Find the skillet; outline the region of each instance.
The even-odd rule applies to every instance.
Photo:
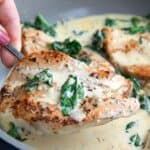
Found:
[[[120,13],[127,14],[144,15],[149,13],[150,8],[150,4],[149,0],[114,0],[75,0],[77,1],[69,0],[42,0],[44,1],[38,0],[34,1],[26,0],[16,0],[16,4],[18,8],[21,18],[21,20],[32,20],[39,12],[44,15],[49,22],[55,22],[58,20],[81,17],[91,15],[109,13]],[[22,144],[14,139],[13,139],[0,130],[0,138],[4,140],[0,142],[0,148],[4,150],[14,150],[17,148],[22,149],[29,149],[25,146],[27,145]],[[7,69],[0,63],[0,86],[2,86],[2,84],[7,75],[9,70]],[[5,143],[7,142],[16,147],[16,148],[14,148],[8,144]]]

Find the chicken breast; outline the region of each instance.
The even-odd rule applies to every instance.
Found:
[[[150,96],[150,80],[142,80],[141,84],[143,89],[145,93],[145,95]]]
[[[129,34],[128,32],[121,30],[117,29],[105,28],[103,30],[106,34],[105,33],[105,38],[104,45],[109,56],[113,64],[114,64],[122,70],[128,73],[141,78],[145,78],[150,79],[150,33],[136,34]]]
[[[32,28],[28,28],[23,30],[22,39],[22,53],[23,51],[24,55],[28,55],[34,52],[42,51],[42,50],[46,51],[49,50],[48,44],[57,40],[52,37],[48,36],[47,34],[42,31]],[[80,55],[80,56],[84,57],[88,57],[91,61],[92,62],[88,65],[95,68],[95,69],[99,68],[97,69],[105,70],[105,74],[107,70],[107,74],[114,73],[115,71],[115,70],[111,64],[98,54],[94,52],[88,48],[82,48]]]
[[[54,39],[46,34],[42,31],[32,28],[25,28],[23,29],[22,38],[22,52],[26,55],[31,54],[31,53],[43,50],[48,50],[48,43],[54,41]]]
[[[8,77],[0,93],[0,116],[8,114],[13,117],[16,125],[19,119],[42,133],[48,134],[72,132],[79,128],[104,124],[114,119],[121,117],[126,117],[136,112],[139,108],[138,100],[134,98],[128,98],[132,90],[132,85],[130,81],[119,75],[114,74],[112,75],[104,74],[105,70],[94,69],[81,62],[70,57],[62,53],[55,51],[45,51],[47,50],[36,53],[33,53],[27,56],[16,65]],[[24,126],[22,122],[20,126]],[[9,116],[8,120],[11,120]]]
[[[149,150],[150,148],[150,131],[148,131],[147,137],[145,143],[144,142],[144,146],[143,150]]]

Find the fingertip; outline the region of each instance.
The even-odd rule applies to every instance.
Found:
[[[21,51],[21,39],[20,41],[21,37],[20,39],[16,39],[11,41],[11,44],[19,51]]]
[[[0,53],[1,57],[2,63],[7,67],[9,68],[13,66],[17,60],[16,59],[11,53],[4,49],[1,50],[1,55]]]

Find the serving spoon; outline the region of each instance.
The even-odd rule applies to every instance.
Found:
[[[0,46],[4,47],[6,49],[12,54],[19,60],[20,60],[25,56],[10,44],[10,38],[9,38],[7,33],[1,30],[0,31]]]

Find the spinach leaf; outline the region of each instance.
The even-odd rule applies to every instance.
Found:
[[[23,22],[23,27],[27,28],[31,28],[29,27],[35,28],[35,26],[33,22]]]
[[[131,144],[137,147],[143,145],[141,143],[141,139],[139,135],[137,134],[133,135],[130,137],[130,143],[128,144]]]
[[[42,83],[44,83],[51,87],[53,82],[53,77],[49,69],[46,69],[44,70],[39,73],[38,73],[31,78],[28,77],[27,80],[27,82],[25,86],[25,90],[28,92],[32,92],[33,90],[37,89],[38,85]]]
[[[107,57],[106,53],[103,47],[103,42],[105,38],[105,33],[103,31],[97,30],[96,31],[93,35],[92,38],[92,40],[91,44],[86,46],[86,47],[91,49],[97,52],[103,56],[103,57]]]
[[[144,16],[146,19],[150,20],[150,14],[146,14],[148,15]]]
[[[26,140],[22,138],[18,132],[17,128],[13,122],[10,122],[10,128],[7,132],[8,134],[18,140],[22,141]]]
[[[91,59],[87,57],[81,56],[77,56],[79,57],[75,58],[83,62],[88,65],[91,63]]]
[[[147,24],[145,28],[145,31],[148,32],[150,32],[150,22],[148,23]]]
[[[138,97],[140,104],[141,109],[142,109],[148,112],[149,114],[150,112],[150,96],[147,96],[139,94],[141,90],[141,86],[138,80],[132,76],[130,76],[126,74],[121,74],[132,81],[133,85],[133,95],[134,97]]]
[[[36,28],[43,31],[49,35],[54,36],[52,37],[56,36],[56,31],[54,29],[55,26],[54,25],[50,25],[47,21],[42,15],[38,15],[36,18],[34,23]]]
[[[131,26],[129,27],[123,28],[123,30],[128,31],[129,34],[134,34],[139,33],[150,32],[150,22],[148,22],[148,23],[144,25],[140,25],[140,21],[141,22],[140,18],[134,17],[132,17],[130,21],[131,22]]]
[[[47,45],[51,48],[51,49],[60,51],[66,54],[67,54],[72,57],[87,64],[90,64],[91,63],[91,59],[85,56],[81,56],[80,54],[82,46],[81,45],[77,40],[72,40],[72,41],[68,38],[63,41],[64,42],[56,41]]]
[[[73,30],[72,33],[77,36],[80,36],[84,34],[86,32],[84,31],[79,31]]]
[[[51,43],[48,45],[51,49],[60,51],[69,55],[73,57],[79,54],[81,50],[82,47],[80,43],[76,40],[72,40],[72,41],[68,38],[66,39],[62,42],[56,41],[52,43]]]
[[[134,77],[130,75],[124,73],[119,69],[117,67],[116,72],[117,73],[123,75],[124,77],[132,81],[133,87],[132,95],[135,97],[137,97],[139,100],[141,109],[142,109],[148,112],[149,114],[150,112],[150,96],[141,95],[140,92],[142,89],[141,85],[138,80]]]
[[[145,31],[145,27],[143,26],[130,26],[132,27],[123,28],[123,30],[128,31],[129,34],[144,33]]]
[[[141,21],[140,19],[136,17],[132,17],[131,20],[132,27],[133,25],[134,27],[139,25]]]
[[[133,96],[136,97],[137,97],[137,96],[139,93],[141,89],[141,86],[138,80],[134,77],[121,71],[120,69],[117,69],[117,73],[121,74],[122,75],[126,78],[132,81],[133,85]]]
[[[117,24],[116,20],[110,18],[106,18],[105,21],[105,26],[107,26],[111,27],[117,25]]]
[[[145,110],[149,113],[150,113],[150,96],[146,96],[143,95],[139,96],[140,106],[140,107]]]
[[[129,129],[135,126],[136,122],[134,121],[129,122],[126,126],[126,131],[127,133]]]
[[[68,78],[68,79],[63,85],[61,89],[61,98],[60,96],[61,102],[61,106],[62,112],[65,116],[70,115],[68,114],[72,111],[70,110],[73,110],[76,105],[78,101],[84,98],[84,89],[82,85],[78,83],[77,77],[72,75],[71,74]]]
[[[144,38],[140,37],[138,42],[140,43],[138,44],[143,44],[143,39]]]
[[[102,31],[98,30],[93,34],[92,41],[92,46],[96,48],[94,49],[97,50],[95,49],[100,50],[98,49],[103,47],[103,41],[105,37],[105,33]]]
[[[133,96],[137,97],[135,96],[139,95],[140,89],[141,91],[141,86],[138,80],[132,76],[129,76],[128,79],[130,79],[132,81],[133,85]]]
[[[30,27],[35,28],[41,30],[49,35],[54,37],[55,36],[56,36],[55,26],[54,25],[50,25],[46,19],[40,14],[37,16],[36,17],[34,22],[24,22],[23,25],[24,27],[29,28]]]

